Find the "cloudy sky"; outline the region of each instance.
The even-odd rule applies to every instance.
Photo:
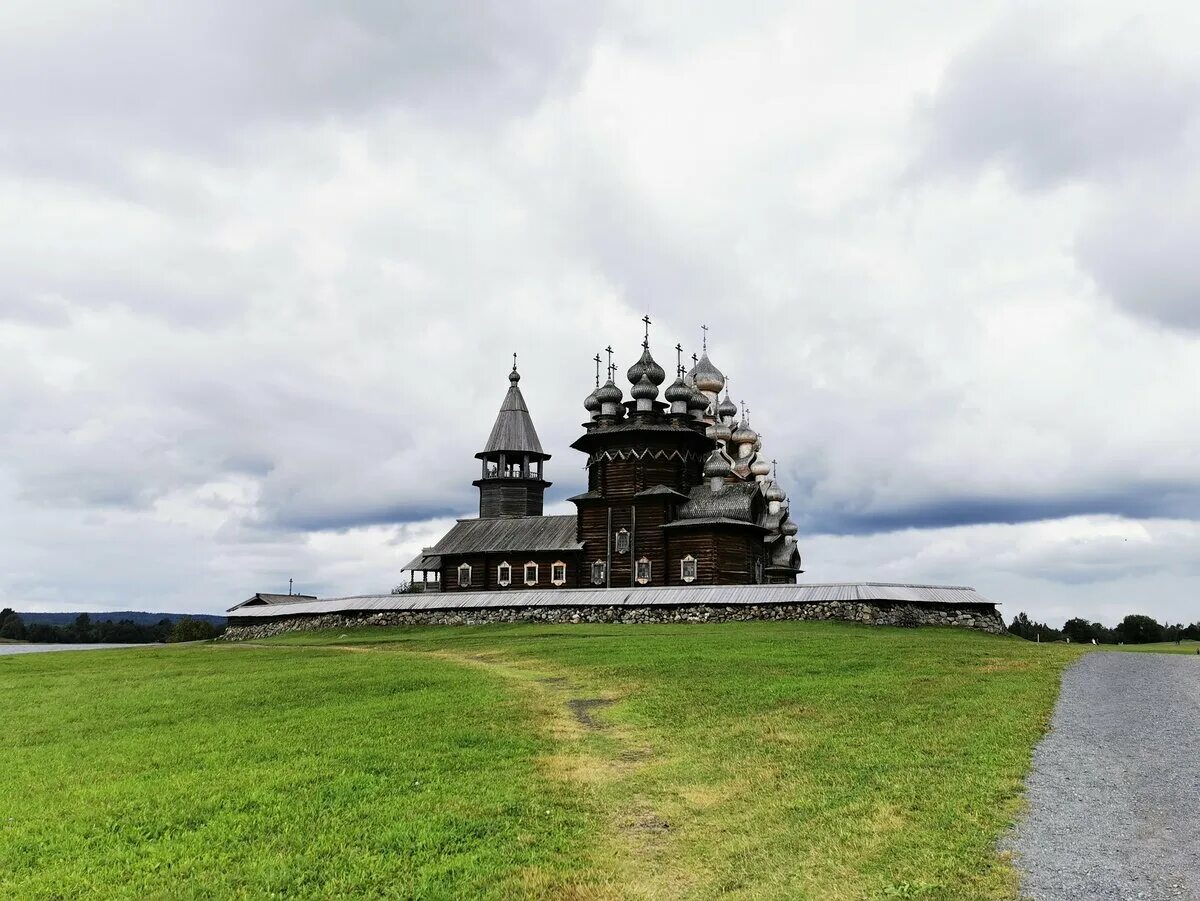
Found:
[[[14,2],[0,12],[0,607],[218,611],[260,589],[342,594],[388,591],[410,556],[475,507],[476,452],[503,396],[512,351],[521,353],[522,385],[547,451],[555,512],[586,480],[575,438],[597,348],[611,341],[623,369],[635,359],[645,312],[662,363],[677,340],[694,350],[707,322],[713,359],[750,406],[800,522],[806,579],[926,581],[972,585],[1017,610],[1057,622],[1077,614],[1111,623],[1131,610],[1185,622],[1200,619],[1200,71],[1196,4],[835,4],[273,2]]]

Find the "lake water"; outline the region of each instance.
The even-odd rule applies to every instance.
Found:
[[[161,645],[151,644],[56,644],[52,643],[14,644],[0,643],[0,656],[6,655],[63,651],[80,651],[114,649],[138,647],[161,647]]]

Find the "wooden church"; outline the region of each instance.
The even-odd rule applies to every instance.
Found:
[[[413,590],[447,591],[794,583],[801,565],[787,499],[746,413],[730,400],[725,377],[708,358],[707,345],[688,373],[677,358],[677,378],[659,395],[667,375],[650,353],[648,317],[640,359],[628,370],[629,400],[615,381],[610,349],[607,381],[600,385],[600,355],[596,355],[596,386],[583,403],[590,417],[572,447],[587,456],[588,490],[570,499],[578,507],[575,515],[543,516],[544,467],[550,456],[543,449],[521,391],[515,359],[506,394],[484,448],[475,455],[480,461],[478,518],[461,520],[436,544],[408,564]]]

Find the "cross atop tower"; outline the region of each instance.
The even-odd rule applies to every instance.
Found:
[[[513,371],[517,371],[517,354],[515,351],[513,354]]]
[[[612,381],[613,373],[613,365],[612,360],[613,348],[609,344],[605,349],[608,361],[607,366],[608,378]]]
[[[645,334],[643,344],[643,348],[648,348],[648,334],[650,325],[652,324],[648,314],[641,319],[645,326]]]
[[[599,388],[599,377],[601,358],[598,352],[593,359],[596,365],[595,368],[595,373],[596,387]]]
[[[677,343],[675,347],[677,354],[677,374],[680,378],[684,373],[684,368],[682,364],[682,354],[683,350],[681,344]]]
[[[706,354],[707,348],[707,333],[709,328],[706,324],[702,324],[701,328],[703,332],[702,341],[702,349]]]

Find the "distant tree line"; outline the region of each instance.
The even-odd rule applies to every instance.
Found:
[[[149,643],[176,642],[213,639],[224,630],[206,621],[186,616],[174,620],[165,617],[154,623],[137,623],[130,619],[93,621],[87,613],[81,613],[72,623],[64,625],[36,622],[27,625],[11,607],[0,610],[0,638],[41,643]]]
[[[1008,627],[1010,633],[1032,641],[1064,641],[1107,644],[1139,644],[1191,640],[1200,640],[1200,621],[1189,625],[1179,624],[1162,624],[1149,616],[1137,614],[1127,615],[1115,628],[1109,628],[1098,622],[1089,622],[1082,618],[1073,618],[1067,621],[1060,630],[1046,624],[1030,620],[1026,613],[1020,612]]]

